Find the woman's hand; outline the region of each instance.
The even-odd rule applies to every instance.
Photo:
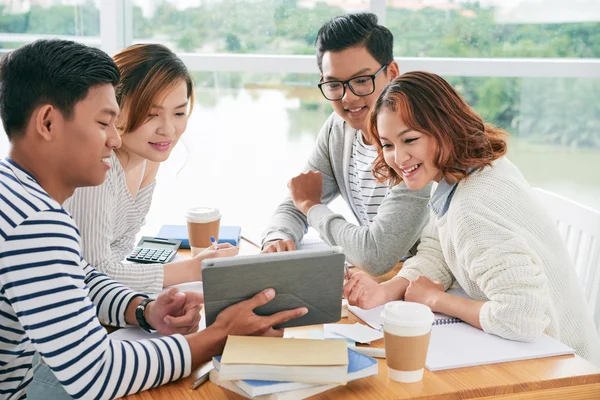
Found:
[[[350,305],[355,305],[364,309],[371,309],[388,302],[388,294],[384,286],[378,283],[366,273],[359,271],[360,272],[349,273],[350,277],[346,284],[344,285],[343,292]]]
[[[228,243],[218,244],[219,248],[220,249],[216,250],[210,247],[197,254],[194,258],[200,261],[211,258],[231,257],[237,255],[239,251],[239,248]]]
[[[438,311],[437,308],[437,302],[440,296],[445,293],[444,286],[441,282],[431,280],[424,276],[418,276],[416,279],[411,281],[405,293],[404,297],[405,301],[416,302],[426,305],[434,312]]]

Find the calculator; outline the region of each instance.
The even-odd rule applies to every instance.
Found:
[[[175,256],[181,244],[181,240],[152,237],[147,237],[143,236],[137,246],[129,255],[126,259],[133,262],[140,263],[169,263]]]

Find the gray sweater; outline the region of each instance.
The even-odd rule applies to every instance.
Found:
[[[349,168],[353,142],[357,131],[349,127],[341,117],[333,112],[322,128],[317,138],[316,145],[309,158],[305,171],[310,170],[322,172],[323,178],[323,189],[322,204],[311,208],[307,217],[295,207],[290,197],[280,204],[263,234],[262,243],[279,239],[292,239],[298,246],[309,225],[318,231],[323,240],[333,246],[341,246],[349,262],[367,272],[374,275],[380,275],[390,271],[410,250],[414,246],[429,218],[427,206],[431,190],[430,185],[419,191],[411,191],[404,183],[390,188],[373,221],[369,226],[357,226],[346,221],[342,216],[331,211],[327,205],[340,194],[356,216],[359,212],[349,189]]]

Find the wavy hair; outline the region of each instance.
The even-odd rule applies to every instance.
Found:
[[[505,154],[507,150],[506,139],[508,135],[505,131],[485,122],[464,100],[450,84],[438,75],[426,72],[417,71],[403,74],[389,83],[378,98],[369,116],[368,123],[368,136],[377,147],[378,155],[374,162],[373,174],[381,182],[387,182],[392,185],[398,185],[403,178],[385,163],[382,147],[377,127],[377,119],[382,110],[387,109],[395,112],[410,129],[433,137],[434,149],[435,154],[433,158],[435,167],[439,169],[446,181],[457,182],[465,178],[470,170],[480,170]]]

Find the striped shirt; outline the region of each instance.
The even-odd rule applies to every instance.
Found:
[[[359,212],[360,225],[365,226],[369,226],[377,214],[378,209],[387,194],[389,187],[376,181],[372,171],[373,169],[373,162],[378,154],[375,146],[365,144],[361,133],[357,131],[352,147],[352,152],[350,157],[349,174],[349,180],[352,197]]]
[[[191,356],[189,346],[183,336],[179,335],[135,342],[110,341],[100,323],[117,326],[125,326],[125,311],[132,298],[142,296],[119,284],[92,268],[81,256],[79,232],[70,216],[38,183],[34,177],[9,159],[0,161],[0,399],[23,399],[32,376],[32,358],[35,352],[39,353],[69,394],[75,398],[115,398],[157,386],[189,374],[191,367]]]
[[[63,206],[72,216],[81,232],[83,256],[94,268],[115,280],[135,290],[146,293],[158,293],[163,289],[164,269],[163,264],[139,264],[122,262],[135,247],[135,237],[143,225],[151,204],[152,196],[155,186],[155,182],[141,189],[134,198],[127,187],[125,173],[118,158],[113,151],[110,162],[112,167],[107,174],[105,182],[99,186],[78,188],[72,197],[66,200]]]

